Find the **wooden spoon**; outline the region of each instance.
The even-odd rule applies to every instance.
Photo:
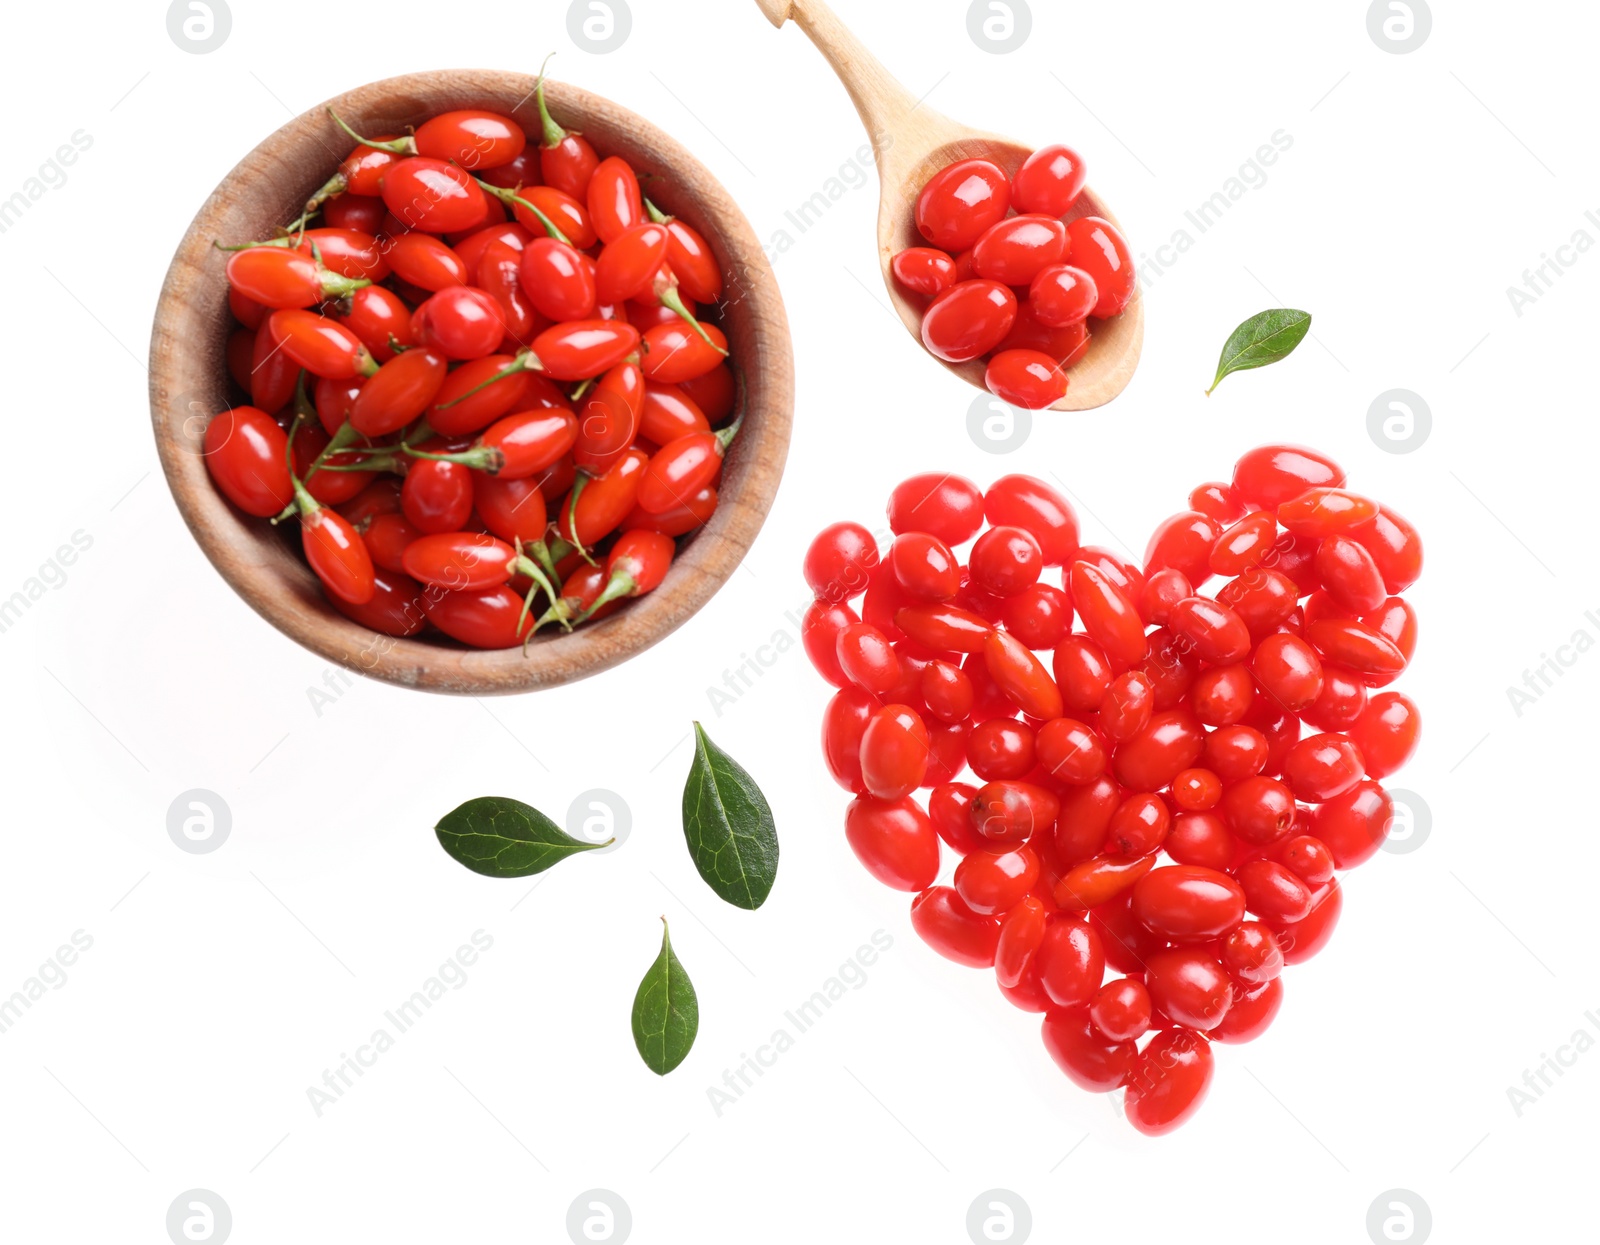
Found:
[[[905,297],[891,275],[890,264],[895,253],[909,246],[927,245],[914,228],[914,205],[923,186],[939,169],[964,158],[984,158],[1013,175],[1033,149],[1007,138],[966,127],[918,103],[821,0],[755,0],[766,17],[777,27],[792,19],[816,45],[845,86],[871,139],[880,178],[880,202],[877,233],[880,267],[893,307],[920,347],[923,302]],[[1109,402],[1126,387],[1139,361],[1143,337],[1143,300],[1137,293],[1119,316],[1093,322],[1088,348],[1069,370],[1069,391],[1052,409],[1089,410]],[[1066,219],[1095,215],[1121,226],[1101,198],[1086,186]],[[943,365],[977,388],[985,389],[983,361]]]

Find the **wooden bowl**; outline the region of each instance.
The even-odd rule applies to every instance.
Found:
[[[231,405],[224,347],[232,327],[224,272],[227,256],[211,244],[272,237],[334,171],[352,144],[327,115],[331,106],[361,134],[399,133],[451,108],[484,107],[515,117],[532,137],[540,134],[532,76],[471,69],[411,74],[364,86],[304,113],[264,140],[234,168],[200,208],[170,266],[153,323],[150,369],[152,420],[162,466],[182,516],[215,568],[256,611],[298,643],[347,668],[406,687],[471,695],[515,693],[569,682],[609,668],[657,642],[699,610],[738,566],[762,525],[779,482],[791,433],[793,369],[787,318],[774,278],[753,230],[728,193],[692,155],[649,122],[607,100],[558,82],[546,82],[551,111],[567,127],[584,133],[602,155],[623,155],[647,182],[650,199],[699,231],[715,252],[729,287],[722,317],[746,419],[728,454],[718,508],[706,527],[685,540],[665,581],[656,591],[573,633],[541,633],[527,650],[471,650],[446,639],[386,637],[348,620],[328,603],[315,577],[283,532],[234,508],[212,484],[200,451],[207,420]]]

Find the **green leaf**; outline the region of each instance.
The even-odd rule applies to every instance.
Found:
[[[761,906],[772,889],[778,865],[779,848],[772,812],[762,792],[748,773],[708,738],[699,722],[694,722],[695,754],[683,796],[682,810],[684,830],[694,864],[707,884],[725,901],[750,911]]]
[[[674,1069],[688,1056],[697,1034],[699,1014],[697,997],[690,979],[672,949],[666,921],[663,916],[663,936],[660,954],[643,977],[635,997],[632,1014],[632,1030],[637,1049],[646,1066],[662,1077]]]
[[[1303,311],[1290,309],[1271,309],[1257,314],[1244,321],[1233,331],[1222,350],[1213,384],[1206,392],[1208,397],[1224,377],[1234,372],[1262,367],[1279,361],[1294,351],[1310,330],[1311,315]]]
[[[495,878],[518,878],[540,873],[574,853],[593,850],[609,845],[575,840],[541,812],[517,800],[503,797],[476,797],[446,815],[435,828],[441,846],[461,864],[478,873]]]

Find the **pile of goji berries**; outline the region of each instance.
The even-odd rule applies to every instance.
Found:
[[[541,142],[532,142],[514,119],[479,109],[445,113],[404,135],[362,140],[281,237],[228,248],[229,305],[239,324],[227,344],[228,370],[250,401],[214,417],[204,437],[205,460],[220,491],[248,514],[277,521],[298,516],[306,558],[338,610],[378,632],[405,637],[429,629],[476,648],[515,647],[546,622],[570,629],[660,585],[680,538],[703,526],[717,506],[723,454],[737,432],[735,379],[715,316],[724,281],[706,239],[649,203],[626,159],[599,156],[587,140],[551,119],[540,82]]]
[[[1336,873],[1370,858],[1387,836],[1394,808],[1381,783],[1413,754],[1420,733],[1416,704],[1386,687],[1407,667],[1416,642],[1416,616],[1401,595],[1422,572],[1418,532],[1395,512],[1344,488],[1345,472],[1317,451],[1269,445],[1241,457],[1230,483],[1203,483],[1153,534],[1141,568],[1102,548],[1081,546],[1073,507],[1047,483],[1021,474],[1003,477],[985,492],[956,475],[918,475],[894,489],[887,512],[894,540],[886,555],[860,524],[834,523],[812,542],[803,569],[816,598],[804,619],[803,643],[816,669],[839,690],[827,706],[821,738],[829,771],[853,795],[845,830],[855,854],[878,881],[914,894],[910,921],[928,945],[959,964],[994,969],[1005,998],[1043,1016],[1044,1043],[1071,1081],[1094,1092],[1126,1088],[1126,1117],[1145,1134],[1171,1130],[1197,1110],[1212,1077],[1211,1043],[1251,1041],[1269,1026],[1283,1001],[1282,968],[1311,957],[1328,942],[1343,904]],[[941,839],[958,857],[950,885],[941,885]]]
[[[1031,410],[1050,406],[1067,394],[1068,370],[1088,346],[1090,318],[1102,320],[1119,315],[1135,293],[1136,279],[1129,249],[1118,229],[1105,219],[1089,215],[1063,223],[1086,183],[1083,159],[1069,147],[1054,144],[1031,153],[1011,179],[999,166],[985,159],[965,159],[940,170],[922,189],[915,207],[915,225],[930,246],[904,249],[891,259],[891,272],[904,291],[929,300],[923,312],[922,339],[928,351],[952,364],[987,358],[986,385],[1000,399]]]

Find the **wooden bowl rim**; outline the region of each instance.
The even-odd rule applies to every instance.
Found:
[[[626,154],[641,172],[672,173],[645,193],[707,237],[736,296],[727,300],[725,323],[746,420],[728,455],[718,509],[706,527],[685,542],[667,578],[655,592],[570,635],[541,636],[527,650],[473,650],[433,641],[385,637],[346,618],[325,601],[310,570],[264,522],[237,511],[213,486],[198,450],[203,418],[229,406],[223,351],[226,334],[224,257],[211,242],[237,233],[236,219],[278,196],[278,224],[293,217],[297,204],[333,172],[351,144],[326,114],[331,107],[360,132],[381,133],[393,122],[416,124],[449,107],[485,106],[514,115],[536,141],[539,130],[531,76],[491,70],[438,70],[395,76],[345,92],[297,116],[254,147],[206,198],[173,257],[155,313],[150,354],[150,408],[160,461],[180,513],[206,556],[235,591],[259,614],[299,644],[342,666],[403,687],[454,694],[508,694],[562,684],[606,670],[658,642],[704,606],[738,566],[764,522],[781,477],[792,426],[793,364],[786,313],[765,253],[747,219],[714,176],[674,139],[631,110],[566,83],[545,82],[551,110],[572,129],[590,132],[602,154]],[[325,160],[291,163],[313,143],[327,149]]]

